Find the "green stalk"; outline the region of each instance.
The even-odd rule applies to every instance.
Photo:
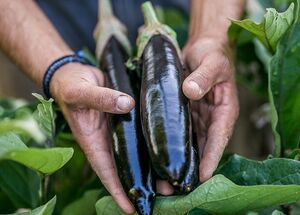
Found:
[[[160,23],[157,17],[154,9],[151,3],[152,2],[145,2],[141,7],[143,14],[145,22],[145,26],[154,25],[159,25]]]
[[[176,39],[176,34],[170,27],[159,22],[158,18],[152,5],[149,1],[142,4],[141,9],[143,13],[144,19],[145,24],[139,30],[139,34],[137,40],[137,45],[138,49],[137,58],[140,59],[146,46],[151,38],[155,35],[160,34],[168,38],[172,44],[173,44],[176,49],[179,56],[181,56],[179,47],[178,43]]]
[[[107,44],[111,37],[115,37],[120,43],[128,54],[130,57],[131,55],[131,48],[129,40],[127,38],[127,31],[124,25],[114,16],[110,0],[99,0],[99,19],[96,27],[94,31],[94,36],[96,43],[96,56],[98,61],[100,61],[103,52]]]
[[[99,2],[99,6],[100,18],[111,17],[113,16],[113,13],[111,5],[110,0],[100,0]]]

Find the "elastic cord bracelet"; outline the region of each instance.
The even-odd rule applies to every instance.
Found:
[[[47,69],[44,75],[43,80],[43,90],[45,95],[48,99],[51,98],[50,89],[50,82],[54,74],[58,69],[67,64],[70,63],[74,62],[79,63],[86,65],[93,65],[84,55],[84,53],[80,51],[78,54],[64,56],[54,61]]]

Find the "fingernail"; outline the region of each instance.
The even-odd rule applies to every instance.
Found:
[[[131,106],[131,102],[130,98],[129,98],[126,96],[119,96],[117,100],[117,108],[122,111],[127,111],[129,110]]]
[[[202,92],[198,84],[194,81],[189,81],[189,88],[192,90],[193,94],[193,95],[197,95],[197,96],[202,94]]]

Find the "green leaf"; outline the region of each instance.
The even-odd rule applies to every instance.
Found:
[[[33,96],[37,98],[40,102],[37,106],[37,110],[34,113],[34,117],[37,121],[40,127],[48,139],[48,140],[52,140],[54,138],[55,132],[55,121],[56,115],[53,109],[53,107],[52,105],[54,100],[51,97],[49,100],[45,100],[42,96],[36,93],[32,93]]]
[[[293,150],[299,148],[300,138],[300,83],[300,27],[300,23],[299,2],[298,0],[295,15],[295,21],[279,43],[277,52],[270,62],[269,75],[269,94],[271,106],[272,118],[272,128],[274,133],[276,146],[276,155],[278,156],[283,154],[283,150]]]
[[[39,202],[39,197],[40,179],[37,173],[21,165],[11,161],[4,161],[0,163],[0,188],[9,198],[16,208],[34,208],[38,206]]]
[[[276,210],[272,212],[272,215],[286,215],[284,213],[278,210]]]
[[[53,197],[51,200],[44,205],[41,206],[31,211],[18,213],[10,214],[13,215],[52,215],[55,207],[56,201],[56,197]]]
[[[32,137],[36,142],[40,143],[45,141],[45,135],[43,134],[34,118],[32,116],[28,116],[28,117],[20,119],[9,119],[7,118],[0,121],[0,133],[14,132],[21,135],[24,135]]]
[[[90,190],[85,192],[83,196],[79,199],[73,202],[65,207],[62,213],[62,215],[81,215],[83,214],[88,215],[92,215],[96,213],[95,206],[95,204],[101,195],[104,191],[102,190],[96,189],[98,190]]]
[[[295,184],[300,185],[300,162],[295,160],[282,158],[276,158],[263,161],[256,161],[247,159],[237,155],[235,155],[227,159],[229,160],[217,169],[217,174],[222,174],[229,179],[235,183],[239,185],[254,185],[271,184],[282,185]]]
[[[221,175],[217,175],[201,185],[191,193],[185,196],[162,197],[158,197],[155,203],[154,212],[153,214],[163,214],[182,215],[195,208],[199,208],[213,214],[242,214],[250,210],[257,210],[268,207],[283,204],[294,202],[300,199],[300,185],[268,185],[246,186],[240,186],[235,184],[228,179]],[[96,202],[96,210],[98,215],[105,214],[115,215],[116,214],[123,214],[111,197],[105,197]]]
[[[19,137],[19,136],[13,133],[9,133],[0,135],[0,160],[1,158],[1,157],[5,156],[5,154],[10,152],[11,151],[15,149],[27,149],[27,147],[22,141]]]
[[[45,149],[31,148],[27,148],[24,143],[22,143],[20,139],[17,135],[10,133],[11,134],[0,135],[0,160],[12,160],[45,174],[50,174],[56,171],[66,164],[71,158],[73,154],[73,148],[55,148]]]
[[[241,27],[247,30],[255,35],[264,45],[271,53],[275,53],[277,45],[280,39],[284,34],[292,23],[294,18],[294,4],[292,3],[288,9],[284,13],[279,13],[273,8],[268,8],[267,11],[262,20],[261,23],[256,23],[249,19],[241,20],[243,21],[236,20],[232,20],[232,23]]]

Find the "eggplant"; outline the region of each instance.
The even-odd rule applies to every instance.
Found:
[[[179,186],[182,182],[188,170],[188,166],[190,162],[191,144],[192,144],[191,131],[192,131],[188,100],[184,95],[182,91],[182,85],[184,77],[184,73],[182,64],[178,54],[178,49],[174,42],[170,36],[170,28],[159,23],[156,17],[151,3],[147,2],[142,5],[142,9],[145,17],[145,25],[140,31],[138,42],[139,49],[138,53],[142,66],[142,78],[140,102],[141,108],[141,118],[143,131],[149,150],[152,166],[155,171],[160,178],[165,179],[175,186]]]
[[[160,23],[157,18],[151,2],[147,2],[141,5],[145,21],[145,25],[140,29],[137,41],[138,49],[137,57],[140,61],[142,66],[142,79],[140,100],[142,128],[147,144],[153,169],[160,178],[168,180],[173,186],[178,187],[183,181],[189,169],[192,142],[192,130],[188,99],[184,95],[182,91],[182,85],[184,77],[184,72],[180,57],[180,53],[175,32],[167,26]]]
[[[136,211],[141,215],[151,215],[152,213],[155,195],[152,177],[152,172],[147,150],[147,146],[142,131],[141,126],[139,104],[127,114],[113,114],[109,115],[110,126],[112,137],[112,149],[119,178],[123,188],[128,197],[135,207]],[[113,14],[109,0],[101,0],[99,3],[99,10],[100,18],[95,30],[95,38],[97,43],[96,50],[97,60],[99,61],[100,67],[107,79],[110,88],[126,93],[133,97],[138,104],[139,102],[140,81],[136,71],[130,71],[125,64],[131,55],[130,44],[126,35],[125,28]]]
[[[116,115],[111,115],[110,118],[113,141],[113,149],[114,157],[119,177],[122,185],[127,195],[135,207],[138,213],[144,215],[152,214],[153,203],[155,195],[153,188],[151,169],[148,157],[147,148],[142,132],[141,128],[139,112],[139,107],[137,106],[127,114]],[[138,78],[133,71],[128,71],[125,64],[129,57],[122,46],[113,36],[108,42],[103,52],[101,59],[101,70],[105,73],[111,88],[126,93],[131,96],[138,102],[139,100]]]
[[[198,166],[199,166],[198,154],[195,148],[196,147],[191,146],[190,150],[190,161],[188,169],[184,178],[180,185],[179,184],[178,189],[183,193],[188,193],[192,191],[196,187],[199,182],[199,170]]]

